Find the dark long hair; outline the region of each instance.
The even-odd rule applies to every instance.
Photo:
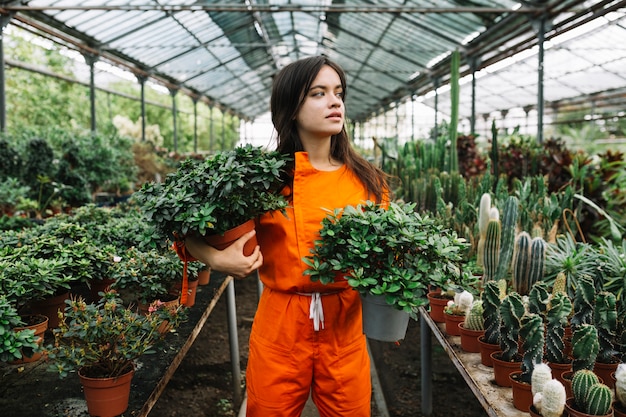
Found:
[[[345,73],[341,67],[324,56],[318,56],[298,60],[284,67],[276,76],[273,83],[272,93],[270,102],[272,122],[277,133],[277,151],[293,156],[297,152],[305,150],[298,135],[295,119],[315,78],[324,65],[328,65],[336,71],[340,79],[343,92],[342,100],[345,100],[347,89]],[[341,131],[331,137],[330,152],[332,157],[341,162],[354,172],[366,188],[371,198],[378,203],[389,199],[387,180],[387,175],[380,169],[359,155],[352,146],[344,124]],[[293,177],[285,179],[288,186],[292,187]]]

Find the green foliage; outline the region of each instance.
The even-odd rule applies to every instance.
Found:
[[[387,303],[410,313],[427,302],[426,293],[429,284],[439,287],[445,287],[448,280],[459,282],[461,278],[461,268],[466,243],[453,232],[437,223],[435,219],[415,213],[415,204],[393,202],[386,208],[369,201],[365,204],[335,210],[322,221],[320,236],[309,256],[302,258],[309,268],[305,272],[312,280],[328,284],[345,277],[350,285],[363,294],[385,295]]]
[[[617,321],[616,298],[614,294],[604,291],[602,291],[596,294],[596,299],[594,309],[594,316],[593,321],[598,333],[599,349],[597,361],[603,363],[612,363],[616,360],[615,356],[617,352],[614,346],[615,337],[617,329]]]
[[[14,328],[23,326],[23,322],[18,314],[14,305],[10,303],[5,294],[0,294],[0,362],[6,362],[23,359],[23,352],[36,353],[40,348],[33,330],[27,329],[15,332]]]
[[[164,237],[179,239],[191,233],[200,235],[221,234],[266,212],[277,210],[284,210],[287,206],[287,200],[280,192],[284,179],[288,158],[276,152],[268,152],[249,144],[231,151],[220,152],[202,161],[190,159],[184,161],[177,171],[167,176],[164,183],[147,183],[134,195],[146,217]]]

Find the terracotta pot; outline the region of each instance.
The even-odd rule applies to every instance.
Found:
[[[182,304],[187,307],[192,307],[195,303],[197,288],[199,284],[199,280],[195,280],[191,281],[193,280],[188,281],[188,294],[186,302]]]
[[[84,394],[87,404],[89,414],[93,416],[106,417],[113,417],[118,416],[125,412],[128,407],[132,379],[135,372],[133,368],[131,371],[116,378],[91,378],[84,376],[80,370],[78,372],[81,383],[83,387]]]
[[[531,417],[543,417],[541,414],[540,415],[534,405],[531,405],[528,411]]]
[[[484,336],[480,336],[478,339],[479,346],[480,346],[481,362],[484,366],[492,367],[493,363],[491,358],[491,354],[495,352],[500,351],[500,344],[492,344],[484,342]]]
[[[255,229],[255,224],[254,220],[250,220],[234,228],[227,231],[222,235],[210,235],[204,236],[204,239],[209,245],[214,247],[219,250],[222,250],[228,247],[244,234]],[[244,255],[250,256],[253,252],[258,243],[256,236],[255,235],[245,243],[243,250]]]
[[[611,388],[615,388],[615,380],[613,375],[619,365],[620,361],[616,359],[615,362],[607,363],[595,362],[593,370],[595,374],[603,380],[605,384]]]
[[[211,268],[206,267],[208,268],[202,268],[198,273],[198,285],[202,286],[207,285],[210,283]]]
[[[47,316],[49,320],[48,323],[48,328],[53,329],[59,327],[59,312],[64,314],[66,303],[65,305],[65,300],[69,299],[69,291],[58,295],[52,296],[43,300],[37,300],[32,303],[32,309],[33,313]]]
[[[34,323],[19,327],[12,328],[14,332],[19,332],[26,329],[33,330],[39,347],[43,344],[45,331],[48,329],[49,320],[47,316],[37,314],[35,315],[28,315],[23,317],[22,321],[26,323]],[[8,362],[11,364],[19,364],[36,362],[43,357],[43,352],[39,352],[33,353],[30,357],[26,355],[24,351],[22,351],[22,358]]]
[[[445,329],[446,333],[451,336],[460,336],[459,324],[465,320],[465,315],[457,315],[444,313]]]
[[[477,339],[484,334],[484,330],[472,330],[464,328],[464,321],[458,324],[460,334],[461,342],[461,347],[464,351],[472,353],[476,353],[480,352],[480,345]]]
[[[445,316],[444,309],[448,303],[451,299],[447,297],[442,297],[440,291],[432,292],[427,294],[430,306],[430,315],[434,322],[442,323],[445,322]]]
[[[614,416],[617,417],[626,417],[626,407],[624,407],[617,401],[613,403]]]
[[[522,371],[515,371],[510,374],[509,377],[512,389],[513,404],[515,408],[521,411],[528,412],[533,402],[533,396],[530,383],[523,382],[519,379],[521,375]]]
[[[566,399],[565,410],[569,417],[589,417],[593,415],[577,410],[574,406],[574,397],[570,397]],[[597,417],[614,417],[614,410],[612,406],[608,414],[601,416],[594,416]]]
[[[511,382],[509,378],[510,373],[517,371],[521,369],[521,361],[504,361],[500,359],[502,351],[498,351],[491,354],[491,359],[492,359],[495,381],[498,386],[505,387],[511,387]]]
[[[565,384],[563,380],[562,375],[564,373],[572,370],[572,363],[570,358],[570,362],[562,364],[560,363],[554,363],[548,362],[548,365],[552,371],[552,376],[553,378],[558,380],[562,383]]]

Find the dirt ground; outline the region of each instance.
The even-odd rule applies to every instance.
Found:
[[[212,417],[238,416],[240,404],[234,404],[233,396],[225,295],[220,300],[192,347],[151,412],[150,417],[204,416]],[[398,344],[369,341],[390,417],[413,417],[421,415],[420,366],[420,331],[418,322],[411,320],[405,340]],[[432,340],[433,358],[433,408],[432,417],[475,417],[487,415],[451,362],[448,356],[433,336]],[[257,291],[256,278],[248,278],[235,282],[241,368],[244,374],[248,353],[247,342],[257,302]],[[377,413],[373,412],[371,417],[377,417]]]

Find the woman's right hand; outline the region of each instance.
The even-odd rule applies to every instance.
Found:
[[[243,235],[230,246],[222,250],[215,249],[206,243],[201,237],[195,236],[187,238],[185,242],[186,248],[192,256],[209,266],[214,270],[226,273],[236,278],[240,279],[249,275],[261,266],[263,262],[263,257],[258,244],[251,255],[245,257],[243,250],[245,243],[255,235],[255,229]]]

